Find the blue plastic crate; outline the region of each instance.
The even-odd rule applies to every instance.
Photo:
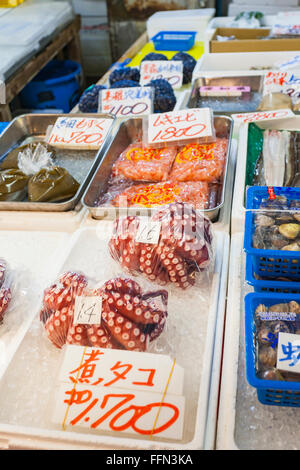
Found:
[[[282,281],[262,279],[256,279],[254,275],[253,268],[252,259],[248,254],[246,257],[246,282],[253,287],[255,292],[264,292],[283,293],[287,293],[300,294],[300,280],[290,281]]]
[[[0,122],[0,134],[4,131],[9,124],[9,122]]]
[[[246,209],[250,209],[246,212],[245,223],[244,248],[246,252],[251,258],[253,266],[253,272],[260,277],[286,277],[300,281],[300,252],[296,251],[257,249],[252,247],[252,239],[255,228],[254,220],[256,213],[251,211],[251,209],[258,209],[262,200],[269,197],[267,187],[260,187],[252,186],[247,191]],[[300,188],[273,187],[276,196],[284,195],[290,200],[300,200]]]
[[[246,354],[246,374],[247,380],[251,386],[257,389],[257,395],[258,399],[262,404],[269,405],[295,407],[300,407],[300,375],[299,382],[295,382],[275,380],[268,380],[262,379],[257,376],[256,369],[255,339],[255,329],[254,314],[257,307],[261,304],[269,306],[279,303],[286,303],[293,300],[300,303],[300,295],[291,294],[265,293],[251,293],[245,296],[245,332]]]
[[[152,39],[154,46],[155,50],[160,51],[164,50],[165,51],[187,51],[191,49],[194,45],[197,32],[191,31],[161,31],[155,35]]]

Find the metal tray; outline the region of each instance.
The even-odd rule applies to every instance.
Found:
[[[216,113],[229,113],[227,114],[246,112],[255,112],[259,106],[262,96],[263,75],[249,75],[247,76],[228,76],[222,77],[218,76],[202,77],[199,78],[194,81],[187,104],[187,108],[194,108],[209,107]],[[199,88],[202,86],[250,86],[250,93],[246,93],[244,97],[200,97],[199,92]]]
[[[110,205],[95,206],[100,194],[106,193],[113,164],[124,150],[134,141],[137,135],[142,136],[142,118],[132,118],[120,124],[118,129],[90,182],[85,191],[82,201],[83,205],[89,210],[91,215],[94,219],[113,218],[119,215],[149,215],[149,208],[135,207],[120,208]],[[220,209],[225,204],[225,190],[230,152],[233,123],[232,117],[224,116],[214,116],[214,124],[217,137],[226,137],[228,140],[228,145],[226,159],[226,163],[223,174],[222,189],[219,195],[219,202],[217,206],[203,211],[212,221],[216,221],[218,217]]]
[[[0,201],[0,210],[5,211],[43,211],[59,212],[72,210],[82,198],[83,193],[95,170],[101,157],[102,152],[105,152],[110,140],[112,129],[115,119],[112,115],[102,114],[72,114],[72,117],[91,117],[98,118],[105,117],[112,120],[112,125],[106,137],[102,146],[99,150],[92,150],[84,151],[80,150],[56,149],[56,160],[57,164],[67,169],[72,176],[79,182],[80,186],[74,197],[66,201],[60,202],[29,202],[28,200],[20,201]],[[2,163],[9,151],[16,147],[36,141],[45,139],[48,126],[53,125],[58,117],[70,117],[70,114],[25,114],[15,118],[4,131],[0,136],[0,163]]]

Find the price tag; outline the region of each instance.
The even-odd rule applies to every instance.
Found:
[[[158,79],[166,79],[174,89],[180,88],[182,86],[183,78],[183,63],[180,61],[142,61],[140,67],[140,84],[143,85],[148,84],[151,80]]]
[[[83,295],[81,296],[76,296],[75,300],[74,317],[74,324],[101,325],[102,301],[102,296],[87,296]]]
[[[212,116],[210,108],[194,109],[180,110],[166,113],[156,114],[150,114],[148,122],[148,145],[152,145],[164,143],[181,142],[206,138],[210,141],[214,141],[213,135]]]
[[[77,149],[89,149],[87,150],[98,149],[102,145],[107,134],[112,125],[113,121],[112,119],[98,118],[83,118],[63,117],[59,117],[56,121],[51,131],[48,139],[48,143],[54,146],[65,147]]]
[[[53,423],[62,425],[64,429],[68,426],[75,428],[86,428],[129,433],[146,437],[156,436],[170,438],[181,439],[183,430],[185,399],[183,395],[183,389],[184,369],[168,356],[143,352],[85,347],[68,345],[65,351],[59,377],[59,385],[55,399],[55,406],[52,418]]]
[[[146,217],[139,219],[139,225],[136,236],[136,242],[140,243],[144,243],[157,244],[160,236],[161,228],[161,223],[158,221],[154,221]]]
[[[200,96],[234,96],[242,96],[242,93],[249,93],[251,89],[249,86],[201,86],[199,90],[200,90]]]
[[[277,369],[296,373],[300,373],[300,335],[293,334],[280,332],[278,335],[277,363]]]
[[[232,114],[232,118],[237,121],[239,121],[245,123],[256,122],[260,121],[284,119],[295,117],[295,114],[289,109],[282,109],[278,110],[266,111],[260,112],[246,113],[236,114]]]
[[[129,87],[127,88],[118,88],[106,90],[102,90],[100,96],[99,104],[101,112],[115,115],[117,117],[140,116],[147,115],[152,112],[152,96],[153,92],[151,87]]]
[[[263,86],[263,95],[265,95],[271,93],[277,93],[282,91],[282,89],[283,85],[287,84],[291,77],[291,72],[285,71],[270,71],[266,73],[265,73],[264,77]]]

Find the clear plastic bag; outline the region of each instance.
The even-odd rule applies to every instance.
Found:
[[[12,285],[13,277],[11,272],[9,269],[8,265],[4,259],[0,259],[0,321],[1,323],[10,305],[12,298]]]
[[[112,258],[118,262],[124,270],[134,275],[141,274],[151,281],[163,285],[168,285],[172,284],[182,289],[186,289],[201,282],[203,274],[208,273],[213,260],[213,239],[210,220],[203,216],[201,212],[194,209],[191,205],[178,203],[167,206],[153,215],[151,220],[132,216],[116,219],[114,227],[114,231],[109,243],[109,250]],[[144,230],[142,239],[141,230]],[[144,224],[145,228],[140,225]]]
[[[66,272],[60,276],[56,282],[44,291],[40,319],[43,324],[47,336],[54,346],[61,348],[66,344],[71,344],[83,346],[92,346],[104,348],[123,349],[134,351],[147,351],[150,342],[154,341],[162,332],[165,326],[167,315],[167,305],[168,293],[164,290],[143,290],[137,282],[127,277],[119,276],[100,283],[94,280],[88,279],[83,273],[73,272]]]

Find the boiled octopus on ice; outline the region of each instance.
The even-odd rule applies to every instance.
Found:
[[[12,294],[11,291],[9,278],[8,273],[8,267],[6,262],[2,259],[0,261],[0,320],[1,322],[4,316],[4,315],[7,310],[12,298]]]
[[[75,344],[83,346],[92,346],[105,348],[124,349],[135,351],[145,351],[150,343],[160,335],[164,328],[167,316],[167,301],[168,295],[165,290],[143,292],[139,284],[132,279],[118,277],[105,282],[100,288],[88,288],[88,280],[85,275],[74,272],[67,272],[59,277],[58,282],[45,289],[40,317],[49,339],[57,348],[61,348],[66,344]],[[74,324],[74,315],[76,296],[102,296],[101,324]]]
[[[151,220],[161,222],[160,236],[157,243],[139,243],[136,239],[141,218],[132,216],[116,219],[112,236],[109,243],[109,248],[112,258],[119,262],[124,269],[132,274],[143,274],[151,281],[164,285],[171,283],[183,289],[195,284],[196,280],[196,273],[207,269],[210,264],[212,256],[212,243],[211,222],[199,212],[190,205],[179,203],[171,204],[154,215]]]

